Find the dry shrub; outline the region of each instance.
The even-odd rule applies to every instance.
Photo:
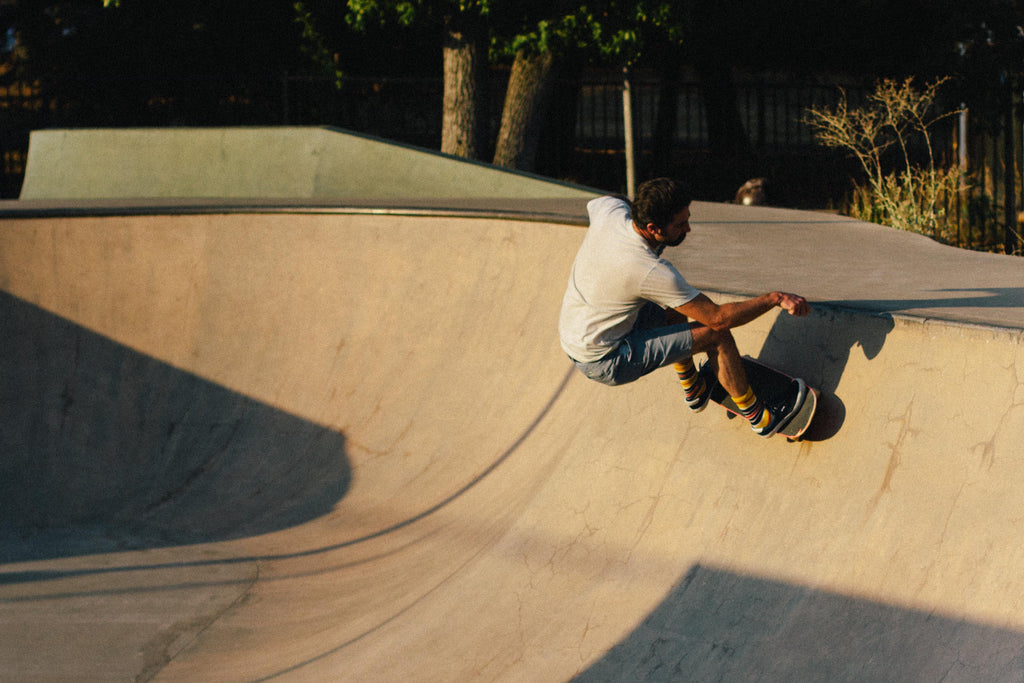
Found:
[[[819,142],[826,147],[846,150],[858,159],[867,177],[866,183],[855,185],[850,211],[854,217],[928,235],[946,241],[956,240],[956,229],[948,218],[946,207],[955,205],[955,198],[966,189],[963,170],[958,166],[940,168],[936,163],[930,130],[935,123],[958,112],[932,115],[936,93],[946,79],[940,79],[920,90],[913,86],[913,78],[901,82],[886,80],[879,82],[863,107],[851,109],[844,91],[835,108],[813,107],[807,110],[805,122],[812,127]],[[920,135],[928,160],[923,164],[911,163],[910,139]],[[886,164],[891,152],[898,152],[897,170],[890,171]]]

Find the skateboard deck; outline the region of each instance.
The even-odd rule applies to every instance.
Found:
[[[749,357],[743,356],[742,361],[748,380],[758,397],[770,404],[777,404],[794,378]],[[799,410],[778,433],[791,441],[797,441],[802,437],[810,426],[816,410],[818,395],[817,390],[808,386],[805,401]],[[703,366],[700,371],[711,388],[711,400],[720,405],[733,415],[740,415],[739,410],[728,393],[721,386],[709,367]]]

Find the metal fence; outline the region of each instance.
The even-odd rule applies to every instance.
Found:
[[[833,105],[838,101],[839,91],[836,87],[813,84],[756,84],[737,86],[737,94],[739,114],[752,144],[759,149],[790,149],[815,145],[813,132],[802,120],[806,109],[813,105]],[[576,134],[579,143],[612,148],[621,144],[624,132],[623,127],[621,82],[607,81],[584,82],[580,88]],[[708,146],[708,127],[699,84],[688,82],[676,85],[677,101],[673,144],[685,148],[702,149]],[[646,144],[651,144],[656,124],[660,84],[652,80],[640,80],[634,87],[634,104],[638,140]],[[863,98],[859,87],[850,94],[853,101]]]
[[[942,235],[934,234],[963,247],[1021,254],[1024,246],[1020,226],[1024,219],[1024,188],[1021,178],[1024,161],[1023,121],[1013,100],[1003,112],[983,117],[947,104],[950,116],[938,121],[931,131],[931,149],[940,167],[963,165],[963,192],[943,197]],[[738,113],[755,158],[755,172],[806,185],[798,197],[790,197],[790,204],[811,208],[835,208],[848,211],[856,200],[855,183],[864,181],[860,166],[847,155],[823,152],[815,137],[814,131],[805,119],[810,106],[834,108],[844,96],[852,110],[865,102],[873,86],[864,84],[846,86],[787,83],[749,83],[736,85]],[[577,147],[608,152],[620,150],[624,136],[621,83],[614,80],[583,83],[579,92],[575,139]],[[709,132],[699,84],[683,83],[676,87],[674,134],[669,143],[676,154],[706,151],[709,145]],[[632,84],[635,136],[641,148],[666,142],[654,139],[660,84],[650,80]],[[928,147],[919,136],[910,140],[910,156],[917,162],[927,160]],[[901,161],[894,155],[891,170],[899,170]]]

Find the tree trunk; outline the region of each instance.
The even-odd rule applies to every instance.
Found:
[[[480,153],[480,129],[481,123],[480,108],[482,61],[486,56],[479,42],[467,32],[448,28],[443,47],[444,88],[441,152],[467,158],[478,158]]]
[[[534,56],[520,49],[515,58],[508,85],[502,114],[501,125],[495,151],[494,164],[505,167],[531,171],[535,169],[542,122],[546,111],[553,71],[554,55],[548,51]]]

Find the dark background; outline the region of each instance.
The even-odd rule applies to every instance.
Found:
[[[634,67],[639,176],[672,175],[687,177],[702,200],[729,201],[747,178],[767,177],[771,205],[843,211],[859,167],[843,153],[821,149],[801,121],[807,106],[834,102],[841,87],[855,103],[880,79],[913,76],[921,83],[947,75],[939,108],[969,107],[976,247],[999,247],[1016,224],[1016,209],[1021,206],[1021,102],[1024,11],[1016,3],[999,0],[848,0],[842,3],[813,0],[694,0],[689,4],[692,20],[680,45],[649,44]],[[440,146],[442,95],[441,31],[430,21],[353,30],[345,21],[346,2],[310,0],[303,5],[315,22],[316,38],[305,35],[294,4],[277,0],[126,0],[106,8],[101,1],[0,0],[0,149],[3,153],[0,198],[18,197],[30,130],[59,127],[332,125],[436,149]],[[620,65],[582,50],[563,56],[551,108],[546,117],[535,172],[612,191],[624,190]],[[489,69],[488,134],[494,144],[509,65],[496,61]],[[654,130],[667,81],[677,110],[671,130]],[[935,136],[940,157],[954,160],[955,119]],[[723,136],[720,122],[737,117],[742,126]]]

